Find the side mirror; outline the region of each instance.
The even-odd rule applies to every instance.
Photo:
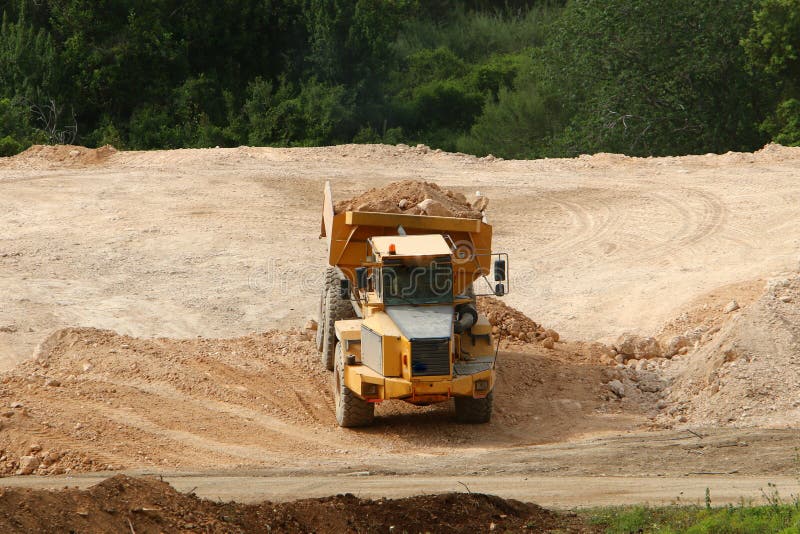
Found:
[[[350,300],[351,286],[349,279],[341,279],[340,282],[340,299]]]
[[[367,279],[368,271],[366,267],[359,267],[355,269],[358,289],[362,289],[362,290],[367,288]]]
[[[495,296],[501,297],[505,295],[505,289],[504,284],[500,283],[495,285]]]
[[[501,282],[506,280],[506,260],[499,259],[494,262],[494,278],[496,282]]]

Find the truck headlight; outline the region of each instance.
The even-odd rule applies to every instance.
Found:
[[[361,390],[362,396],[369,397],[376,397],[378,394],[378,385],[370,383],[362,383]]]
[[[476,380],[474,384],[475,386],[475,390],[479,392],[483,392],[488,390],[489,388],[489,381],[487,380]]]

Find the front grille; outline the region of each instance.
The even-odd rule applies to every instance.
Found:
[[[450,375],[450,357],[449,338],[433,339],[411,340],[411,346],[412,376],[433,376]]]

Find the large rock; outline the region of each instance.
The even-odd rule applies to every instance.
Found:
[[[466,196],[462,193],[455,191],[447,191],[447,196],[457,201],[462,204],[468,204],[468,202]]]
[[[624,355],[626,359],[634,358],[639,359],[648,359],[657,358],[662,356],[662,351],[657,339],[650,337],[645,337],[627,333],[621,335],[618,339],[615,347],[618,353]]]
[[[481,195],[481,196],[476,197],[472,204],[473,209],[479,212],[483,212],[488,206],[490,200],[486,197]]]
[[[551,329],[546,329],[545,331],[546,335],[553,339],[554,342],[558,342],[560,338],[560,335],[555,331]]]
[[[653,380],[638,383],[638,387],[642,392],[651,393],[658,393],[662,388],[661,384],[657,381]]]
[[[389,200],[382,200],[375,202],[367,202],[356,207],[354,211],[365,212],[394,213],[400,213],[401,211],[399,207],[393,202]]]
[[[444,217],[452,217],[454,216],[453,212],[448,209],[441,203],[435,200],[428,198],[419,203],[418,206],[426,215]]]
[[[666,358],[671,358],[678,354],[682,349],[690,347],[693,344],[690,338],[684,335],[680,335],[672,338],[668,343],[663,355]]]
[[[737,301],[735,300],[731,300],[725,307],[723,311],[727,314],[732,312],[738,310],[740,307]]]
[[[617,397],[621,398],[625,396],[625,388],[623,384],[618,380],[613,380],[608,383],[609,388]]]
[[[28,475],[32,473],[39,467],[40,463],[40,459],[36,456],[21,456],[19,463],[19,468],[16,473],[18,475]]]
[[[59,461],[61,457],[61,455],[55,451],[51,451],[44,454],[42,456],[41,466],[45,467],[49,467]]]

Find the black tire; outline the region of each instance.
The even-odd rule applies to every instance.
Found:
[[[322,365],[329,371],[333,371],[335,362],[335,355],[336,339],[334,326],[336,321],[355,318],[356,314],[350,301],[340,297],[340,280],[344,277],[337,268],[330,267],[326,270],[324,294],[324,305],[322,321],[318,325],[318,329],[322,330],[321,335],[322,339],[320,348]]]
[[[336,417],[339,426],[345,428],[368,426],[372,424],[374,420],[374,404],[366,401],[354,394],[345,384],[343,379],[345,366],[343,352],[339,343],[337,343],[335,351],[336,355],[336,363],[334,371],[334,390]]]
[[[468,397],[454,397],[455,402],[456,418],[458,422],[470,424],[480,424],[487,423],[491,420],[493,401],[493,392],[489,392],[488,396],[479,399]]]

